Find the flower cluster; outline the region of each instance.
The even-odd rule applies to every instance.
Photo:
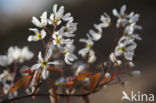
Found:
[[[0,65],[3,66],[9,66],[11,63],[16,62],[22,63],[27,60],[30,60],[33,56],[34,54],[28,50],[28,47],[25,47],[21,49],[17,47],[10,47],[8,50],[8,51],[7,55],[0,55]]]
[[[113,81],[116,76],[119,75],[122,68],[130,67],[134,67],[133,59],[135,51],[137,45],[136,40],[141,40],[141,37],[134,31],[142,29],[137,23],[139,19],[139,15],[132,12],[129,14],[126,13],[126,7],[127,6],[123,5],[120,10],[119,14],[116,9],[112,10],[113,15],[117,17],[117,21],[115,25],[113,23],[111,17],[107,13],[103,13],[100,18],[100,23],[94,25],[94,29],[90,29],[86,36],[88,38],[82,38],[78,41],[85,44],[84,48],[79,49],[77,54],[81,56],[76,56],[75,50],[78,50],[74,44],[74,38],[76,35],[75,33],[77,29],[77,23],[75,23],[71,13],[65,13],[64,6],[58,7],[56,3],[53,7],[52,13],[49,16],[46,10],[39,18],[32,16],[32,23],[37,27],[28,29],[34,33],[34,35],[29,35],[27,39],[29,43],[30,42],[37,42],[41,41],[43,45],[43,50],[41,50],[37,53],[38,55],[37,63],[24,67],[20,70],[17,66],[18,63],[22,63],[27,60],[29,60],[33,57],[33,53],[28,50],[28,46],[21,49],[17,47],[9,47],[7,55],[0,56],[0,64],[2,67],[6,67],[7,70],[4,70],[0,75],[0,81],[3,85],[3,93],[6,95],[11,95],[10,97],[16,96],[17,92],[16,91],[23,85],[26,92],[30,96],[35,96],[41,88],[40,87],[44,82],[42,81],[47,81],[49,88],[49,95],[52,102],[57,101],[57,96],[63,96],[67,97],[72,96],[82,96],[86,100],[88,99],[87,96],[94,92],[98,91],[106,84],[108,84]],[[115,26],[117,30],[116,37],[110,53],[109,55],[104,57],[104,54],[95,47],[97,42],[103,39],[103,29],[112,28],[110,27]],[[140,75],[140,71],[136,70],[129,73],[130,75],[135,76]],[[51,74],[55,72],[59,72],[59,78],[52,78]],[[16,77],[19,77],[15,74],[20,71],[21,70],[22,76],[20,79],[16,81]],[[14,69],[10,69],[13,68],[8,66],[14,62]],[[71,73],[65,73],[66,69]],[[123,84],[120,79],[119,83]],[[98,58],[98,55],[102,57]]]
[[[0,66],[5,67],[7,67],[8,70],[4,70],[3,73],[0,74],[0,82],[2,83],[3,87],[3,89],[2,90],[4,95],[8,95],[8,98],[14,98],[12,97],[17,96],[17,91],[16,91],[11,94],[10,95],[10,90],[14,84],[15,74],[16,76],[16,71],[15,69],[13,73],[12,71],[14,70],[12,70],[10,65],[13,63],[14,63],[14,67],[17,63],[22,63],[27,60],[27,61],[31,59],[32,58],[34,54],[30,51],[29,51],[28,47],[24,46],[26,47],[24,47],[21,49],[17,47],[10,47],[8,50],[8,51],[7,55],[1,55],[0,58]]]
[[[87,53],[89,55],[88,62],[88,63],[92,63],[95,62],[96,58],[94,50],[92,49],[94,44],[94,41],[97,41],[101,39],[103,35],[102,34],[102,30],[103,28],[107,28],[109,27],[111,23],[111,19],[109,15],[106,13],[103,14],[105,15],[101,15],[100,21],[102,22],[98,24],[94,24],[94,26],[96,30],[96,31],[91,29],[90,31],[89,29],[89,33],[85,34],[87,35],[87,39],[80,39],[80,42],[82,42],[86,44],[86,47],[80,50],[79,49],[79,54],[83,56],[84,57],[86,57]]]
[[[128,65],[128,66],[133,67],[134,65],[134,63],[132,62],[134,54],[134,50],[135,50],[137,46],[137,42],[136,44],[135,40],[141,40],[141,39],[137,33],[136,35],[135,30],[139,30],[142,29],[141,26],[137,25],[136,24],[139,19],[139,14],[134,14],[134,12],[132,12],[128,15],[125,13],[126,7],[127,6],[123,5],[120,10],[120,14],[116,12],[118,11],[115,8],[113,11],[114,16],[117,16],[118,18],[117,22],[117,26],[120,30],[120,28],[124,28],[123,34],[121,36],[118,41],[116,46],[114,50],[110,55],[110,59],[115,65],[119,65],[123,62],[122,61]],[[118,35],[120,35],[119,33]]]

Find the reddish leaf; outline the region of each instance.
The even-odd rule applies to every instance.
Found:
[[[74,85],[74,81],[70,81],[66,83],[65,86],[68,87],[73,87]]]
[[[50,71],[63,72],[61,69],[54,67],[48,67],[47,70]]]
[[[91,76],[91,73],[90,72],[86,72],[84,73],[83,73],[79,75],[76,77],[74,78],[77,80],[83,80],[87,77]]]
[[[21,71],[24,73],[31,73],[31,69],[27,69],[25,70]]]
[[[49,94],[51,95],[49,95],[51,103],[57,103],[57,97],[54,84],[52,80],[48,79],[47,84],[48,82],[49,90]]]
[[[25,82],[24,89],[27,89],[29,85],[31,82],[33,76],[31,75],[27,75],[29,76],[26,76]]]
[[[24,85],[26,78],[26,76],[25,76],[21,78],[20,78],[10,90],[10,93],[12,93],[18,89],[23,85]]]
[[[83,99],[85,102],[86,103],[90,103],[89,100],[88,96],[84,96]]]
[[[95,74],[93,77],[91,77],[90,89],[90,92],[94,92],[93,91],[97,84],[100,76],[100,73]]]

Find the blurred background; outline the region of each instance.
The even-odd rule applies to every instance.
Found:
[[[138,48],[137,48],[134,60],[136,65],[135,69],[143,71],[140,77],[131,77],[125,76],[127,77],[121,78],[129,82],[127,86],[116,85],[112,85],[107,87],[99,92],[94,94],[89,97],[91,102],[92,103],[121,103],[122,92],[124,89],[128,94],[132,90],[137,92],[139,91],[142,93],[151,93],[156,95],[156,82],[155,78],[156,72],[156,28],[156,5],[155,0],[0,0],[0,54],[5,54],[9,46],[13,46],[18,45],[16,46],[22,47],[28,45],[31,51],[35,52],[40,50],[41,48],[40,44],[32,42],[29,44],[27,40],[28,34],[33,34],[27,29],[35,26],[31,22],[32,15],[33,16],[39,17],[45,10],[49,12],[49,15],[52,11],[52,8],[55,2],[61,5],[65,5],[65,12],[71,12],[74,17],[76,22],[78,22],[78,29],[76,33],[76,42],[81,37],[85,37],[85,33],[86,34],[90,28],[93,28],[93,24],[98,22],[100,15],[106,12],[112,17],[112,9],[117,7],[118,11],[122,5],[126,4],[129,12],[133,11],[138,13],[141,15],[139,23],[143,28],[143,29],[140,33],[143,40],[140,42],[138,42]],[[111,32],[108,30],[103,33],[108,37],[97,43],[97,47],[101,49],[104,54],[107,54],[109,50],[105,49],[111,45],[111,38],[115,36],[115,30]],[[33,103],[49,103],[49,98],[47,97],[37,98],[37,100]],[[70,103],[83,103],[82,99],[77,98],[73,98]],[[26,103],[33,100],[29,98],[25,100],[21,100],[22,103]],[[36,61],[37,54],[35,57],[34,57]],[[37,63],[34,60],[32,63]],[[104,45],[98,45],[102,43]],[[123,101],[124,103],[128,101]],[[114,17],[113,19],[117,20]]]

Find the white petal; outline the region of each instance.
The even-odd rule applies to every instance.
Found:
[[[91,55],[89,58],[88,63],[92,63],[96,61],[96,56],[95,55]]]
[[[84,56],[89,52],[88,48],[82,48],[84,49],[80,49],[78,53],[83,56]]]
[[[47,68],[43,68],[42,73],[42,77],[43,79],[47,79],[49,72],[48,74]]]
[[[35,32],[35,34],[39,34],[39,30],[36,28],[29,28],[29,30]]]
[[[66,37],[74,37],[76,35],[71,33],[70,33],[66,32],[68,33],[63,33],[63,36]]]
[[[37,18],[33,16],[32,18],[32,22],[35,26],[40,27],[40,22]]]
[[[53,20],[54,19],[54,15],[53,12],[50,16],[50,20]]]
[[[124,14],[126,9],[126,5],[123,5],[120,10],[120,14],[123,15]]]
[[[45,59],[45,61],[49,61],[48,60],[52,55],[52,49],[49,49]]]
[[[51,22],[54,20],[54,16],[53,12],[50,16],[50,19],[48,21],[49,25],[50,25],[54,24]]]
[[[81,39],[78,41],[85,43],[89,42],[85,39]]]
[[[42,27],[47,25],[47,12],[46,11],[42,14],[41,19],[41,25],[39,26],[43,26]]]
[[[102,32],[102,30],[101,25],[94,24],[95,30],[96,28],[98,32]]]
[[[71,65],[72,64],[69,60],[67,56],[66,55],[64,59],[67,64]]]
[[[38,59],[41,61],[43,61],[42,55],[41,52],[41,50],[38,55]]]
[[[120,16],[116,9],[115,10],[114,8],[112,12],[114,16],[119,17]]]
[[[32,66],[33,71],[35,69],[37,69],[41,67],[41,64],[36,64]]]
[[[63,15],[64,11],[64,6],[61,6],[58,11],[57,14],[56,16],[55,14],[56,18],[61,19]]]
[[[71,39],[61,39],[61,44],[68,44],[66,45],[70,44],[69,45],[73,43],[75,41]]]
[[[42,28],[41,34],[41,38],[44,39],[46,35],[46,31],[43,29]]]
[[[71,44],[67,44],[65,47],[65,51],[71,53],[75,50],[75,46]]]
[[[65,61],[66,63],[71,65],[73,63],[70,63],[77,59],[77,58],[74,54],[70,53],[67,53],[65,56]]]
[[[29,36],[28,39],[29,42],[34,41],[38,41],[39,39],[35,36]]]
[[[65,21],[69,21],[73,20],[73,17],[71,17],[71,13],[68,13],[66,14],[61,18]]]
[[[126,52],[124,55],[126,59],[132,61],[134,54],[133,52]]]
[[[61,64],[57,61],[53,61],[55,62],[48,62],[48,64],[54,65],[58,65]]]
[[[115,57],[114,53],[111,53],[109,57],[112,62],[114,63],[116,61],[116,57]]]
[[[90,30],[89,32],[92,37],[92,40],[96,40],[95,41],[99,40],[102,36],[101,34],[94,32],[96,31]]]
[[[53,11],[55,15],[57,11],[57,5],[56,3],[53,7]]]

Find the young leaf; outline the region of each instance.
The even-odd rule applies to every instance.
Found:
[[[10,90],[10,92],[11,94],[18,89],[23,85],[24,85],[25,81],[27,77],[28,76],[23,76],[25,77],[20,78]]]
[[[63,72],[61,69],[54,67],[48,67],[47,70],[50,71]]]
[[[31,73],[33,71],[31,69],[27,69],[22,71],[24,73]]]
[[[86,72],[84,73],[83,73],[79,75],[74,79],[78,80],[82,80],[86,78],[87,77],[91,76],[91,73],[90,72]]]
[[[27,75],[29,76],[26,76],[25,82],[24,89],[27,89],[29,85],[31,82],[33,76],[31,75]]]
[[[90,92],[94,92],[93,91],[97,84],[100,77],[100,73],[95,74],[93,77],[91,77],[90,89]]]
[[[70,81],[66,83],[65,86],[68,87],[73,87],[74,85],[74,81]]]

